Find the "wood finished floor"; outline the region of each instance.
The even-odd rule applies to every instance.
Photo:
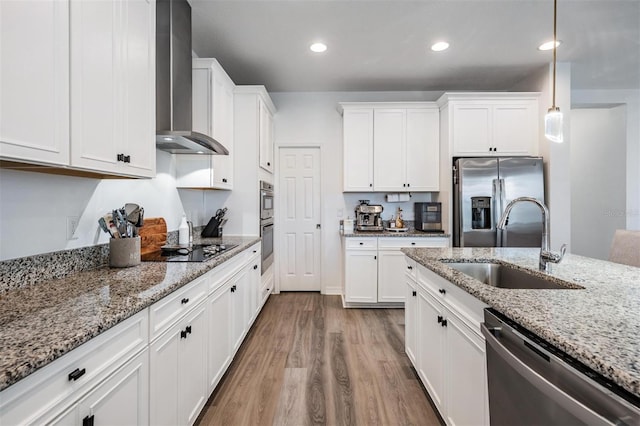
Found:
[[[404,351],[404,311],[400,309],[342,309],[340,296],[324,296],[317,293],[284,293],[271,296],[225,376],[203,410],[198,421],[199,425],[441,425]]]

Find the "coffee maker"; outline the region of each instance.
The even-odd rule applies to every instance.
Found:
[[[359,200],[360,204],[355,208],[356,224],[356,230],[361,231],[381,231],[383,230],[381,214],[383,210],[383,205],[369,205],[369,200]]]
[[[438,233],[443,233],[441,216],[442,208],[440,202],[415,202],[414,207],[415,229],[419,231]]]

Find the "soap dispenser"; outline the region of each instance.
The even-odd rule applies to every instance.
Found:
[[[189,245],[189,228],[185,214],[183,214],[178,230],[178,244],[181,245]]]

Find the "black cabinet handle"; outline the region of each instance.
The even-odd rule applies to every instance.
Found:
[[[441,322],[441,326],[444,327],[448,326],[447,325],[447,320],[445,319],[444,318]]]
[[[371,183],[368,185],[371,187],[374,185]]]
[[[377,256],[374,256],[374,260],[377,260]]]
[[[259,267],[257,265],[254,265],[253,269],[255,270]]]
[[[403,187],[406,187],[406,184],[403,184]]]
[[[417,292],[416,291],[412,291],[412,296],[415,297],[417,296]]]
[[[406,267],[410,270],[412,270],[412,266],[410,266]]]
[[[86,373],[86,369],[80,369],[76,368],[73,372],[69,373],[68,378],[69,381],[76,381]]]
[[[271,166],[271,163],[269,162],[267,162],[267,166]]]
[[[412,242],[411,245],[416,245],[416,243],[414,242]]]
[[[438,315],[437,317],[437,321],[438,323],[442,323],[443,319],[444,320],[443,316]]]
[[[192,328],[190,325],[185,328],[185,332],[188,334],[191,334],[192,332]]]
[[[184,298],[181,300],[181,304],[187,304],[189,302],[189,298]]]
[[[257,250],[253,250],[253,253],[257,253]]]
[[[227,179],[225,178],[223,178],[222,181],[223,183],[227,183]]]
[[[359,245],[363,245],[363,242],[360,242]]]
[[[126,157],[125,155],[123,161],[126,163],[130,163],[131,158],[128,154]]]
[[[236,285],[233,285],[231,288],[231,292],[235,292],[236,290]]]
[[[82,422],[82,426],[94,426],[94,420],[95,416],[93,415],[90,416],[83,418]]]
[[[117,161],[124,161],[124,154],[120,153],[121,154],[117,154]]]
[[[444,289],[439,289],[439,291],[438,289],[439,293],[444,294],[442,295],[446,294],[446,290]]]
[[[407,183],[407,187],[410,187],[410,183]]]
[[[187,338],[187,334],[186,330],[181,330],[180,333],[180,337],[181,339],[185,338],[185,339]]]

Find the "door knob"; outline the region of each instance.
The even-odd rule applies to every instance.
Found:
[[[316,229],[321,229],[321,224],[316,224]]]

